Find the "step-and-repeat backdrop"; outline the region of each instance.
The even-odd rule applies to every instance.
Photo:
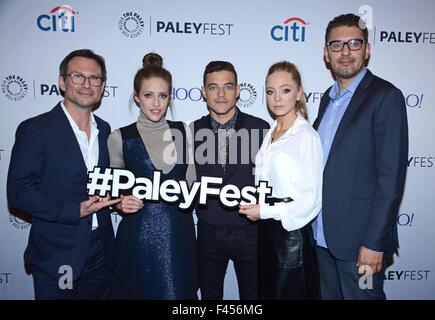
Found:
[[[6,178],[16,128],[21,121],[51,109],[62,98],[57,84],[59,62],[72,50],[89,47],[106,58],[108,77],[102,105],[97,113],[115,129],[135,121],[138,114],[137,107],[129,105],[134,74],[140,66],[145,53],[153,51],[163,55],[165,65],[173,74],[174,81],[172,113],[167,116],[187,123],[208,113],[200,92],[204,67],[210,60],[230,60],[238,71],[241,89],[238,105],[243,111],[273,122],[266,109],[264,93],[265,74],[270,64],[284,59],[292,61],[300,68],[309,109],[310,123],[314,121],[322,93],[334,82],[322,58],[326,24],[336,15],[351,12],[361,15],[367,20],[372,51],[369,67],[374,73],[394,83],[405,95],[408,113],[410,147],[406,188],[397,221],[400,239],[400,251],[393,264],[385,273],[387,297],[391,299],[435,299],[435,211],[435,153],[434,149],[435,127],[433,123],[435,119],[435,1],[427,0],[298,1],[278,0],[261,1],[205,0],[170,1],[127,0],[121,1],[93,0],[50,1],[0,0],[0,116],[0,299],[34,299],[32,277],[26,273],[23,261],[30,225],[22,214],[12,215],[8,208],[6,196]],[[238,299],[237,286],[233,268],[230,263],[225,284],[225,299]],[[115,229],[121,218],[113,214]]]

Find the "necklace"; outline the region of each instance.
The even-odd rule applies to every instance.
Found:
[[[290,125],[285,127],[278,130],[276,126],[273,133],[272,131],[271,138],[271,142],[273,142],[275,141],[283,135],[289,128],[293,126],[295,120],[292,121]]]
[[[272,142],[277,140],[281,135],[282,137],[282,134],[286,132],[288,128],[284,130],[279,130],[279,131],[275,129],[275,134],[272,133],[271,140]]]

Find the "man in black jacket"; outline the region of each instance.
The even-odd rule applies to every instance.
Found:
[[[241,89],[237,83],[237,74],[232,64],[225,61],[212,61],[205,68],[203,79],[203,95],[207,103],[209,114],[194,122],[194,134],[195,167],[197,182],[204,176],[219,177],[223,178],[223,185],[231,184],[241,188],[247,185],[254,185],[254,159],[269,125],[266,121],[242,112],[235,106]],[[238,206],[229,208],[224,206],[217,197],[208,197],[206,205],[197,205],[196,210],[198,221],[199,278],[202,299],[208,299],[219,300],[223,298],[224,279],[229,259],[233,261],[238,283],[240,299],[257,299],[257,225],[238,214]]]

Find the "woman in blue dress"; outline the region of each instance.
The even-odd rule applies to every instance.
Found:
[[[112,298],[117,299],[197,299],[195,230],[191,211],[181,212],[176,204],[169,204],[162,201],[142,201],[132,195],[124,195],[117,208],[123,218],[118,227],[116,238],[116,257],[117,263],[112,290]],[[110,136],[108,142],[112,167],[124,168],[134,173],[135,177],[145,177],[152,180],[155,171],[161,171],[161,182],[167,179],[185,180],[187,165],[187,152],[184,147],[186,139],[184,123],[165,120],[165,115],[170,103],[172,88],[172,78],[170,73],[164,69],[161,56],[151,52],[144,57],[143,68],[138,71],[134,80],[134,100],[141,110],[137,122],[114,131]]]

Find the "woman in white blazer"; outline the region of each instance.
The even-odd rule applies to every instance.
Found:
[[[240,205],[240,213],[254,221],[259,220],[258,259],[259,299],[319,299],[319,281],[318,270],[311,227],[311,222],[317,215],[321,208],[323,159],[321,143],[317,132],[309,125],[300,73],[295,65],[286,61],[275,63],[270,67],[266,79],[266,94],[268,108],[275,120],[264,141],[256,157],[256,182],[267,181],[272,188],[272,195],[264,203],[244,205]]]

